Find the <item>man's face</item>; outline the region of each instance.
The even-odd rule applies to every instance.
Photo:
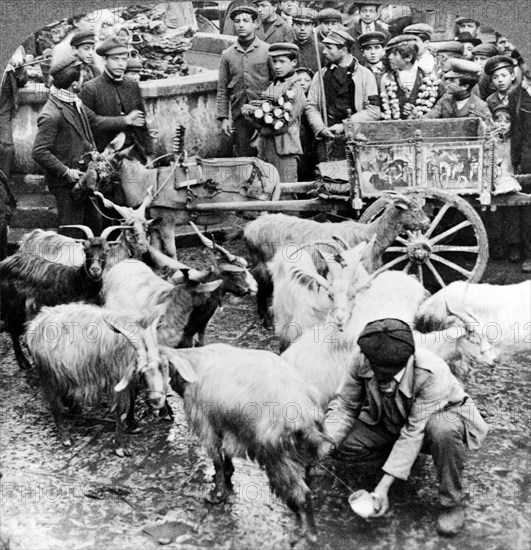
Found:
[[[325,43],[325,48],[323,51],[323,55],[328,62],[333,63],[337,63],[342,60],[345,50],[334,44]]]
[[[238,38],[247,39],[251,38],[254,34],[256,30],[256,22],[252,18],[251,14],[238,14],[234,19],[234,26],[236,34]]]
[[[500,36],[496,42],[496,46],[498,50],[499,55],[503,55],[510,52],[509,41],[506,36]]]
[[[463,55],[465,59],[467,59],[472,60],[473,56],[472,52],[474,48],[473,44],[468,42],[464,42],[463,45]]]
[[[305,42],[310,36],[312,32],[313,28],[313,24],[309,22],[293,21],[293,29],[295,33],[296,38],[301,42]]]
[[[272,58],[272,62],[274,71],[277,78],[281,78],[293,73],[295,69],[297,64],[297,60],[290,60],[287,56],[281,55],[283,56],[276,56]]]
[[[74,25],[75,26],[76,26],[78,30],[83,31],[87,31],[94,32],[96,25],[96,20],[92,18],[88,18],[86,14],[85,16],[78,20]]]
[[[471,21],[467,21],[462,23],[458,25],[458,33],[460,34],[465,32],[469,32],[474,38],[477,38],[478,28],[477,24],[476,23]]]
[[[515,77],[514,70],[512,73],[508,68],[504,67],[495,71],[492,76],[492,84],[496,90],[503,93],[507,92],[514,81]]]
[[[309,90],[312,80],[312,79],[309,74],[305,72],[302,72],[298,74],[298,81],[301,86],[302,87],[305,94],[307,94]]]
[[[384,50],[382,44],[373,44],[364,46],[362,50],[363,56],[369,64],[376,64],[380,62],[384,54]]]
[[[376,20],[377,16],[377,10],[376,6],[372,5],[368,5],[366,6],[362,6],[360,10],[360,19],[367,25],[372,23]]]
[[[88,64],[92,63],[93,59],[94,51],[94,44],[90,44],[82,44],[74,49],[77,56],[82,62]]]
[[[481,55],[474,55],[473,57],[473,61],[478,64],[482,69],[489,58],[489,56]]]
[[[256,8],[257,8],[260,19],[267,20],[272,17],[275,13],[275,8],[271,3],[265,0],[256,4]]]
[[[397,50],[391,50],[388,55],[389,64],[392,70],[399,71],[404,69],[408,66],[410,62],[410,58],[404,58],[401,53]]]
[[[334,20],[324,20],[326,21],[322,21],[319,25],[319,31],[320,31],[322,35],[326,36],[331,30],[336,30],[339,26],[339,22]]]
[[[462,91],[466,91],[467,90],[467,86],[466,85],[462,85],[461,86],[459,77],[450,77],[445,79],[447,90],[451,95],[454,95]]]
[[[107,69],[112,75],[116,77],[120,77],[124,74],[126,66],[127,66],[128,54],[124,53],[125,54],[120,54],[110,55],[105,58],[105,65]]]

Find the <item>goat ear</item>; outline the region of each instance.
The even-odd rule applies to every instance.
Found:
[[[113,157],[116,152],[122,148],[125,142],[126,136],[124,132],[121,132],[108,144],[103,152],[103,156],[108,160]]]
[[[197,286],[195,290],[198,293],[207,293],[215,291],[215,290],[224,282],[220,279],[206,283],[202,283]]]
[[[399,200],[395,200],[394,203],[395,208],[406,211],[409,210],[409,204],[407,203],[402,199],[397,199]]]
[[[176,350],[165,346],[161,346],[161,350],[166,356],[169,362],[179,373],[184,380],[190,383],[194,383],[198,381],[198,376],[191,362]]]
[[[127,368],[125,373],[119,383],[114,387],[114,392],[118,392],[122,391],[127,388],[133,377],[136,369],[136,366],[134,360]]]

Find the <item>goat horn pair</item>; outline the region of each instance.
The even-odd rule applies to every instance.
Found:
[[[225,249],[221,246],[210,239],[207,238],[191,220],[189,223],[196,234],[197,234],[204,246],[213,250],[217,250],[226,256],[226,257],[229,262],[233,262],[236,258],[236,256]]]
[[[103,239],[107,239],[111,232],[118,229],[122,230],[125,229],[129,229],[133,227],[134,226],[126,226],[120,225],[118,226],[112,226],[105,228],[102,232],[100,236]]]
[[[73,224],[75,225],[62,225],[58,228],[60,229],[67,228],[77,228],[83,231],[87,238],[88,239],[94,238],[94,234],[91,228],[85,225],[77,225]]]

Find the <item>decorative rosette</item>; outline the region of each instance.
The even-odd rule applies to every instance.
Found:
[[[402,115],[399,102],[397,95],[398,88],[397,77],[395,76],[386,79],[384,90],[380,93],[383,115],[383,119],[388,120],[396,120],[400,119]],[[422,80],[415,104],[416,110],[418,114],[425,114],[433,107],[437,99],[440,80],[435,77],[429,76],[425,76]]]
[[[256,109],[250,113],[251,118],[261,126],[270,128],[275,131],[279,131],[283,129],[285,125],[289,124],[292,116],[291,113],[293,109],[293,100],[295,97],[295,91],[292,89],[288,89],[280,97],[272,97],[263,95],[262,99],[253,101],[249,104]]]

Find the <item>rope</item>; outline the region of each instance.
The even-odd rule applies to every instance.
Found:
[[[91,196],[90,199],[93,204],[93,205],[96,210],[103,218],[116,221],[118,219],[122,219],[120,218],[115,218],[108,216],[102,212],[102,211],[99,207],[95,198]]]
[[[321,468],[327,472],[329,474],[336,480],[339,482],[352,493],[356,491],[355,490],[347,484],[331,471],[324,466],[320,463],[316,465]]]
[[[174,162],[172,169],[167,177],[160,187],[156,190],[152,196],[152,202],[162,190],[166,185],[175,172],[177,166],[177,162]]]

